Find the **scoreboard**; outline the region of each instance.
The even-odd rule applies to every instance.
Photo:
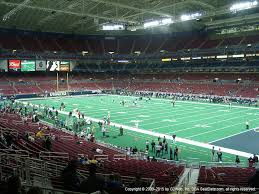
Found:
[[[72,70],[70,67],[70,61],[47,60],[31,60],[9,59],[0,59],[0,72],[47,72],[68,72]]]

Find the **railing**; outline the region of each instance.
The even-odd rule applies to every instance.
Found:
[[[60,138],[60,140],[70,141],[74,141],[75,140],[73,136],[70,135],[70,136],[61,135]]]
[[[187,174],[176,187],[174,187],[175,192],[178,194],[182,194],[186,193],[185,191],[185,187],[186,189],[188,185],[193,171],[193,168],[190,168]]]
[[[39,158],[42,159],[46,159],[44,160],[49,159],[47,160],[56,159],[61,159],[67,161],[65,160],[69,160],[69,155],[68,153],[58,152],[40,152],[39,154]]]
[[[108,155],[94,155],[94,158],[97,160],[108,160],[108,158],[109,160]]]
[[[4,156],[8,156],[23,157],[29,157],[29,152],[26,150],[22,150],[6,149],[0,149],[0,161],[2,157]]]
[[[44,192],[48,193],[48,191],[52,191],[55,193],[59,192],[63,192],[63,190],[57,189],[47,188],[43,186],[49,185],[49,179],[52,177],[59,177],[62,173],[63,169],[67,166],[66,162],[63,163],[64,165],[52,163],[53,162],[47,162],[43,160],[32,158],[22,158],[18,156],[10,155],[10,156],[5,154],[5,156],[16,160],[17,164],[8,164],[0,162],[0,176],[1,180],[9,178],[4,179],[4,173],[10,176],[15,175],[19,175],[22,179],[25,184],[25,186],[29,188],[36,184],[41,185]],[[122,181],[126,186],[133,181],[136,177],[125,176],[121,176]],[[78,175],[83,178],[87,178],[89,175],[88,171],[82,169],[78,169]],[[143,181],[148,182],[153,188],[155,185],[155,180],[150,178],[143,178]],[[104,176],[105,180],[108,180],[110,174],[106,174],[96,173]],[[64,192],[66,193],[70,193],[72,192]],[[73,193],[77,194],[74,191]]]
[[[199,164],[200,168],[201,166],[212,167],[248,167],[248,164],[244,163],[240,163],[237,165],[236,163],[232,162],[212,162],[200,161]]]
[[[113,158],[115,160],[126,160],[127,156],[124,154],[115,154]]]

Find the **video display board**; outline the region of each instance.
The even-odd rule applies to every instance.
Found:
[[[70,69],[70,61],[62,61],[61,60],[60,65],[59,71],[64,71],[68,72]]]
[[[46,71],[46,61],[44,60],[36,60],[36,71]]]
[[[8,72],[8,64],[7,60],[0,60],[0,72]]]
[[[47,63],[47,71],[59,71],[60,67],[60,61],[48,60]]]
[[[9,64],[8,67],[10,72],[16,72],[21,70],[21,61],[19,60],[9,60]]]
[[[24,72],[28,72],[35,71],[35,64],[36,64],[34,60],[21,60],[21,71]]]

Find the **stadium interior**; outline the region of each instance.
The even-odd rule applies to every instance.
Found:
[[[119,194],[126,193],[175,193],[179,194],[192,193],[259,193],[259,187],[259,31],[259,1],[253,0],[94,0],[0,0],[0,194],[70,194],[97,193]]]

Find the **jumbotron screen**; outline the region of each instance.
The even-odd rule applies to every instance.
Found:
[[[59,71],[67,71],[68,72],[70,68],[70,62],[68,61],[62,61],[61,60],[60,65]]]
[[[7,60],[0,60],[0,72],[8,72],[8,65]]]
[[[46,61],[44,60],[36,60],[36,71],[46,71]]]
[[[54,61],[50,60],[48,61],[47,62],[47,71],[59,71],[60,65],[60,61]]]
[[[8,68],[9,66],[9,71],[16,71],[14,72],[19,71],[20,71],[21,67],[21,61],[19,60],[9,60],[9,64]]]
[[[21,71],[24,72],[28,72],[35,71],[35,63],[36,65],[35,61],[31,60],[22,60],[21,63]]]

